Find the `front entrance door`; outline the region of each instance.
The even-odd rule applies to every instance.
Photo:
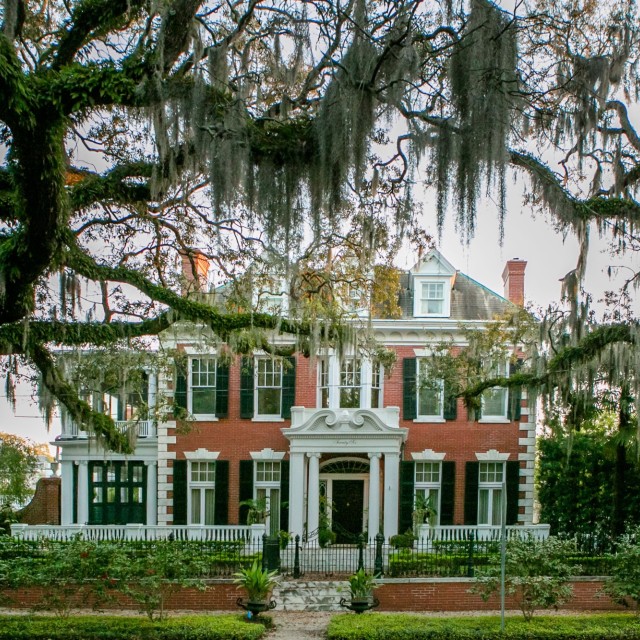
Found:
[[[364,480],[338,480],[334,479],[332,485],[332,504],[333,508],[332,519],[333,529],[336,534],[336,543],[354,543],[362,532],[364,497]]]

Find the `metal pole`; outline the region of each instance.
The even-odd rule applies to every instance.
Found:
[[[382,549],[384,541],[384,537],[381,533],[377,533],[375,537],[375,543],[376,549],[375,553],[374,574],[376,578],[381,578],[383,574],[383,560]]]
[[[502,487],[502,503],[501,526],[501,590],[500,594],[501,598],[501,632],[504,633],[505,627],[505,585],[506,563],[506,525],[507,503],[506,484],[503,478]]]
[[[360,534],[358,538],[358,569],[356,570],[364,569],[364,547],[365,543],[363,534]]]
[[[298,580],[301,576],[300,563],[299,551],[300,545],[300,536],[296,534],[295,539],[295,552],[294,559],[293,578]]]

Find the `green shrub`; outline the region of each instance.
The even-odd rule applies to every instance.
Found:
[[[138,640],[142,638],[148,640],[253,640],[262,637],[266,628],[261,624],[248,624],[241,616],[231,615],[193,616],[178,617],[159,623],[144,618],[108,616],[74,617],[64,620],[47,617],[0,616],[0,640]]]
[[[633,609],[638,617],[640,613],[640,545],[638,541],[640,536],[640,529],[636,529],[634,533],[622,537],[613,564],[611,576],[604,585],[604,592],[617,602]]]
[[[455,618],[436,618],[406,614],[367,613],[357,616],[347,614],[332,617],[327,632],[327,640],[496,640],[500,638],[506,640],[640,640],[640,626],[632,617],[622,614],[595,615],[571,617],[567,616],[539,617],[529,623],[520,618],[509,617],[506,621],[505,635],[500,634],[500,619],[496,616],[486,616]]]
[[[537,610],[555,607],[567,601],[572,593],[572,587],[566,583],[577,569],[566,561],[576,549],[570,542],[551,537],[545,540],[538,540],[532,537],[526,538],[517,538],[507,540],[505,570],[505,593],[515,599],[526,620],[530,620]],[[477,573],[477,579],[472,591],[481,595],[484,600],[500,590],[500,580],[501,570],[499,557],[486,568]]]
[[[453,577],[455,576],[467,576],[469,560],[468,555],[450,555],[413,552],[407,549],[401,549],[399,553],[389,557],[389,564],[388,573],[389,577],[399,577],[408,575]],[[483,566],[488,564],[492,558],[486,556],[473,556],[472,561],[473,567]]]
[[[391,536],[389,541],[392,547],[399,549],[412,548],[416,538],[413,534],[412,530],[408,529],[404,534],[398,534]]]

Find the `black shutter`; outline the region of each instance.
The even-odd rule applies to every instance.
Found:
[[[254,465],[253,460],[241,460],[239,464],[239,501],[241,502],[253,499],[253,475]],[[239,525],[245,525],[247,521],[247,517],[249,509],[248,505],[241,505],[239,508]]]
[[[468,461],[465,465],[465,492],[464,515],[464,525],[477,525],[478,515],[478,501],[479,479],[479,462],[473,461]]]
[[[286,419],[291,419],[291,408],[295,403],[296,362],[295,357],[283,358],[282,389],[282,407],[281,416]]]
[[[217,460],[215,464],[215,492],[214,523],[217,525],[228,525],[229,483],[229,461],[225,460]]]
[[[451,385],[445,381],[444,388],[444,399],[443,416],[445,420],[457,420],[457,398]]]
[[[507,461],[506,466],[507,517],[506,522],[507,525],[514,525],[518,523],[519,509],[519,497],[520,487],[519,483],[520,469],[520,463],[517,461]]]
[[[252,419],[254,416],[254,374],[253,359],[248,357],[244,357],[241,359],[240,382],[240,417],[246,419]]]
[[[417,415],[416,378],[417,376],[417,358],[403,358],[403,419],[408,420],[416,419]]]
[[[452,525],[454,520],[455,490],[455,461],[442,461],[442,468],[441,492],[439,521],[441,525]]]
[[[402,461],[400,465],[399,511],[399,516],[398,529],[399,533],[404,533],[408,530],[412,530],[413,525],[414,495],[415,467],[415,463],[411,461]]]
[[[221,418],[225,418],[228,416],[229,376],[229,367],[228,362],[221,363],[219,360],[216,366],[216,417]]]
[[[176,365],[174,377],[174,381],[175,385],[174,390],[174,417],[182,417],[182,415],[187,409],[187,384],[186,373],[182,367]]]
[[[73,483],[72,485],[73,507],[72,509],[73,513],[73,523],[84,524],[86,523],[78,523],[78,480],[79,470],[78,465],[74,464],[72,466]],[[89,477],[90,479],[92,476],[91,469]],[[103,501],[105,497],[103,494]]]
[[[510,387],[508,394],[508,419],[518,421],[521,419],[521,411],[522,387],[518,386],[519,387]],[[516,363],[510,363],[510,375],[517,373],[521,367],[522,361],[520,360]]]
[[[187,525],[187,460],[173,460],[173,525]]]
[[[290,464],[288,460],[286,461],[282,460],[280,464],[281,479],[280,482],[280,529],[284,531],[289,531],[289,488]]]

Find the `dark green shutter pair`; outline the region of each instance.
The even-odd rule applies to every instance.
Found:
[[[480,463],[475,461],[467,461],[465,469],[465,494],[464,523],[467,525],[476,525],[478,518],[479,469]],[[507,461],[506,466],[506,471],[507,525],[514,525],[518,523],[519,507],[518,500],[519,502],[520,463],[517,461]]]
[[[216,365],[216,389],[212,392],[216,394],[216,417],[225,419],[228,415],[228,403],[229,369],[228,364],[218,361]],[[176,366],[175,375],[174,406],[187,411],[187,395],[188,391],[187,374],[187,370],[182,366]]]
[[[188,480],[187,475],[187,460],[174,460],[173,467],[173,524],[178,525],[184,525],[188,524],[187,503]],[[229,461],[223,460],[217,460],[215,464],[215,492],[214,521],[216,525],[228,525],[229,479]]]
[[[254,416],[254,394],[255,388],[254,365],[254,358],[244,357],[241,362],[240,383],[240,417],[244,419],[252,419]],[[296,361],[294,357],[283,358],[282,389],[281,418],[291,419],[291,408],[295,402]]]
[[[415,420],[417,417],[417,358],[403,358],[403,419],[408,420]],[[453,392],[450,385],[445,382],[444,397],[443,416],[445,420],[457,420],[457,398]]]
[[[281,477],[280,484],[280,521],[279,525],[282,530],[288,531],[289,511],[288,505],[289,495],[289,461],[281,461],[280,466],[280,473]],[[239,464],[239,471],[240,475],[239,484],[239,502],[252,500],[254,495],[254,460],[241,460]],[[242,525],[246,524],[249,507],[246,505],[239,505],[239,511],[238,522]]]
[[[399,526],[398,531],[403,534],[408,530],[412,530],[413,524],[412,513],[414,509],[415,477],[415,461],[402,461],[400,470]],[[440,505],[439,521],[441,525],[449,525],[453,524],[455,498],[455,461],[442,461],[441,466]]]

